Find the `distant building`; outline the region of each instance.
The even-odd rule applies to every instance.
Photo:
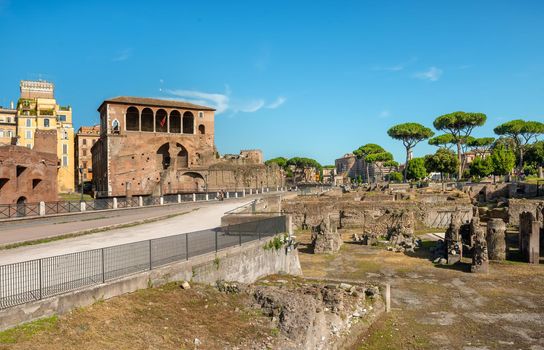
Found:
[[[15,204],[36,203],[42,201],[57,201],[57,167],[58,161],[56,153],[57,147],[56,130],[37,130],[34,136],[35,149],[13,145],[0,145],[0,204]]]
[[[72,109],[68,106],[66,107],[58,105],[54,95],[54,84],[46,81],[26,81],[24,80],[20,82],[20,98],[17,104],[17,145],[32,149],[35,145],[35,133],[39,130],[52,130],[56,132],[57,156],[60,162],[59,170],[57,175],[58,189],[61,192],[73,192],[75,188],[74,159],[74,132],[72,124]]]
[[[92,158],[91,147],[99,140],[100,134],[100,125],[96,125],[92,126],[83,126],[79,128],[75,136],[75,167],[74,171],[75,177],[75,184],[76,188],[82,183],[92,181]],[[81,170],[81,178],[80,175],[80,168]]]
[[[16,140],[17,128],[17,124],[16,117],[17,111],[15,110],[12,101],[10,108],[6,108],[0,107],[0,145],[11,145]]]
[[[349,153],[340,158],[335,160],[335,165],[337,174],[352,179],[356,179],[360,176],[364,183],[368,183],[382,180],[392,171],[397,170],[383,166],[382,162],[367,163],[362,159],[357,158],[354,154]]]

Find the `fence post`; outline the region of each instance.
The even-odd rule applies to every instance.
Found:
[[[245,187],[242,191],[242,197],[245,197],[246,194]]]
[[[83,200],[81,203],[80,201],[80,210],[81,212],[85,212],[86,210],[86,204]]]
[[[251,187],[249,190],[249,195],[252,195],[253,193],[253,191]]]
[[[39,206],[39,216],[45,216],[45,203],[44,201],[40,201]],[[8,210],[9,212],[9,209]]]
[[[117,199],[116,197],[113,197],[113,209],[117,209],[118,208],[118,204]]]
[[[101,252],[102,266],[102,282],[105,283],[105,263],[104,248],[101,248]]]
[[[226,191],[226,199],[229,199],[230,198],[230,194],[229,191]]]
[[[194,193],[193,192],[192,197],[193,202],[196,202],[196,193]]]
[[[181,203],[182,202],[181,195],[182,194],[178,194],[177,197],[178,204],[179,203]]]
[[[151,240],[149,240],[149,270],[153,269],[152,268],[152,247]]]
[[[218,251],[218,233],[216,229],[215,231],[215,250],[217,254]]]
[[[235,198],[238,198],[238,193],[236,190],[235,194]]]
[[[205,195],[205,200],[208,201],[209,199],[209,194],[207,191]]]
[[[159,205],[164,205],[164,198],[165,197],[161,196],[159,198]]]
[[[238,235],[239,233],[239,244],[241,247],[242,243],[242,240],[241,231],[239,231]]]
[[[39,259],[39,300],[41,300],[43,296],[42,287],[42,259]]]
[[[140,196],[139,195],[138,200],[139,207],[143,207],[143,198],[144,197]]]
[[[391,298],[390,289],[390,285],[388,282],[386,285],[385,300],[386,298],[386,312],[389,313],[391,309]]]
[[[186,244],[186,260],[189,260],[189,238],[188,240],[189,233],[187,233],[185,234]]]

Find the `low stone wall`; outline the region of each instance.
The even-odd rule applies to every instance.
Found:
[[[508,223],[515,226],[519,225],[519,217],[521,213],[525,212],[529,212],[533,214],[535,218],[542,220],[541,218],[544,216],[544,200],[518,199],[508,199]]]
[[[251,242],[238,247],[232,247],[221,251],[196,257],[188,260],[130,276],[103,284],[10,308],[0,312],[0,331],[22,323],[57,314],[63,314],[75,308],[91,305],[97,301],[110,298],[152,286],[158,286],[173,281],[190,280],[201,283],[214,284],[219,279],[249,283],[253,282],[259,278],[270,274],[283,273],[298,275],[302,274],[297,250],[289,251],[283,248],[279,250],[270,249],[266,250],[262,247],[271,239]]]
[[[293,224],[297,227],[311,227],[319,224],[322,218],[329,214],[338,215],[340,226],[344,228],[363,228],[374,233],[385,234],[388,227],[396,223],[394,218],[402,212],[413,212],[417,228],[429,227],[434,228],[445,228],[450,224],[452,212],[463,212],[462,221],[466,222],[472,219],[472,206],[467,199],[459,199],[428,203],[413,201],[388,201],[382,202],[336,200],[326,198],[309,200],[298,199],[290,201],[284,201],[283,206],[284,211],[293,216]]]

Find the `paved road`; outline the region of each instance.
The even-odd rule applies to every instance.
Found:
[[[129,210],[105,213],[95,213],[81,221],[82,217],[60,217],[15,223],[11,223],[13,227],[2,224],[0,228],[0,236],[5,241],[10,238],[20,240],[21,235],[25,235],[25,239],[45,237],[55,234],[64,234],[85,229],[100,227],[113,224],[133,222],[133,221],[163,215],[186,212],[186,214],[155,222],[124,228],[115,229],[83,236],[30,246],[26,246],[0,251],[0,265],[80,251],[173,235],[212,228],[220,225],[220,218],[226,212],[251,201],[251,199],[246,198],[219,202],[203,202],[160,207]]]

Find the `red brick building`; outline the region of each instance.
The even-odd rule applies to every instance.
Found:
[[[35,203],[42,201],[57,201],[57,171],[58,167],[57,148],[57,135],[56,130],[36,130],[35,137],[35,146],[32,150],[26,147],[11,145],[6,145],[0,146],[0,204],[12,204]]]
[[[103,101],[98,109],[100,116],[100,137],[92,149],[93,182],[98,197],[142,195],[155,195],[216,189],[240,189],[244,187],[283,186],[283,179],[280,168],[268,167],[262,164],[262,154],[256,150],[242,151],[238,157],[220,158],[214,143],[214,109],[185,102],[135,97],[117,97]]]
[[[80,127],[75,136],[75,167],[74,172],[76,181],[75,182],[75,187],[78,188],[81,184],[92,180],[92,157],[91,148],[98,140],[100,136],[100,125],[95,125],[93,126],[84,126]],[[80,167],[82,171],[80,175]]]

